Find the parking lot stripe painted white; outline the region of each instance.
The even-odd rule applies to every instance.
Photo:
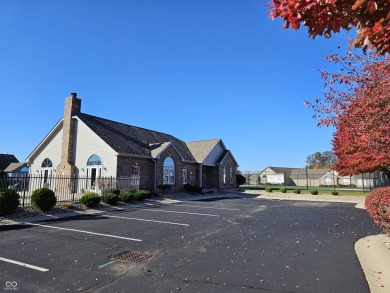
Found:
[[[162,212],[171,213],[184,214],[195,215],[204,216],[217,217],[220,215],[206,214],[198,213],[184,212],[172,211],[160,210],[138,207],[133,207],[135,208],[139,208],[143,210],[155,212]]]
[[[139,242],[143,240],[131,238],[113,235],[107,234],[98,233],[87,231],[80,230],[74,229],[65,228],[47,225],[38,224],[34,223],[23,223],[29,225],[39,226],[47,228],[70,231],[76,232],[83,233],[100,236],[109,237],[114,238],[128,240],[133,241],[137,241]]]
[[[169,222],[154,220],[138,218],[126,217],[118,216],[114,216],[102,214],[101,216],[113,218],[117,218],[133,220],[141,221],[152,222],[164,224],[178,225],[185,226],[191,226],[188,224],[179,223]]]
[[[210,207],[198,206],[194,206],[188,205],[178,204],[178,206],[190,207],[197,208],[202,208],[215,209],[226,210],[239,211],[240,209],[224,208]]]
[[[31,265],[17,261],[5,258],[0,257],[0,261],[2,261],[14,264],[25,267],[36,270],[43,272],[46,272],[50,270],[48,269],[42,268],[37,266]]]

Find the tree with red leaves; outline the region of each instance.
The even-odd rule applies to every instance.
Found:
[[[359,96],[347,106],[346,110],[340,116],[332,143],[335,154],[338,158],[334,167],[342,175],[348,175],[366,172],[383,171],[390,179],[390,95],[383,99],[381,89],[373,89],[373,93]],[[390,89],[390,83],[387,88]],[[389,89],[386,93],[389,94]]]
[[[319,126],[325,126],[332,125],[336,127],[333,140],[333,147],[337,160],[334,168],[339,171],[341,175],[348,175],[376,171],[384,171],[390,179],[390,58],[374,54],[366,55],[356,55],[349,51],[346,55],[341,57],[336,54],[327,56],[329,61],[341,66],[340,73],[320,72],[325,81],[324,99],[318,98],[314,104],[307,104],[316,111],[314,116],[318,121]]]
[[[299,30],[301,23],[308,28],[309,37],[324,36],[329,39],[333,33],[337,33],[342,29],[349,30],[353,28],[357,28],[357,35],[356,39],[351,41],[352,45],[358,48],[375,50],[380,54],[390,53],[390,0],[307,0],[303,1],[299,0],[272,0],[266,5],[270,7],[269,15],[272,19],[281,18],[285,21],[284,28],[289,28],[290,26],[295,30]]]

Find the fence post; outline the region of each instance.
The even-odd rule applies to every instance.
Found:
[[[75,201],[74,199],[75,195],[75,186],[76,186],[75,182],[76,178],[76,175],[73,175],[72,186],[72,200],[73,204]]]
[[[305,166],[306,178],[306,185],[308,191],[308,182],[309,178],[308,180],[308,174],[307,165]]]
[[[23,194],[22,203],[22,207],[24,207],[25,199],[25,195],[26,189],[25,191],[27,176],[29,176],[27,172],[24,176],[24,179],[22,176],[23,180]]]

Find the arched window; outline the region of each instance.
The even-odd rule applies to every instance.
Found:
[[[163,184],[167,184],[174,185],[175,183],[175,165],[173,160],[171,157],[167,157],[164,161],[163,168]]]
[[[42,163],[41,166],[41,168],[52,168],[53,165],[51,160],[49,158],[45,158]]]
[[[102,163],[101,159],[98,155],[94,154],[90,156],[87,162],[87,177],[91,187],[95,187],[96,178],[97,178],[101,177],[102,173]]]
[[[102,164],[100,157],[97,155],[95,154],[90,156],[87,162],[87,166],[99,165],[103,165]]]

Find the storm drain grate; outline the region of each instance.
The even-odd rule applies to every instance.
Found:
[[[110,259],[113,260],[121,262],[131,262],[138,263],[153,256],[153,254],[148,254],[140,252],[129,251],[125,251],[115,255],[111,256]]]

